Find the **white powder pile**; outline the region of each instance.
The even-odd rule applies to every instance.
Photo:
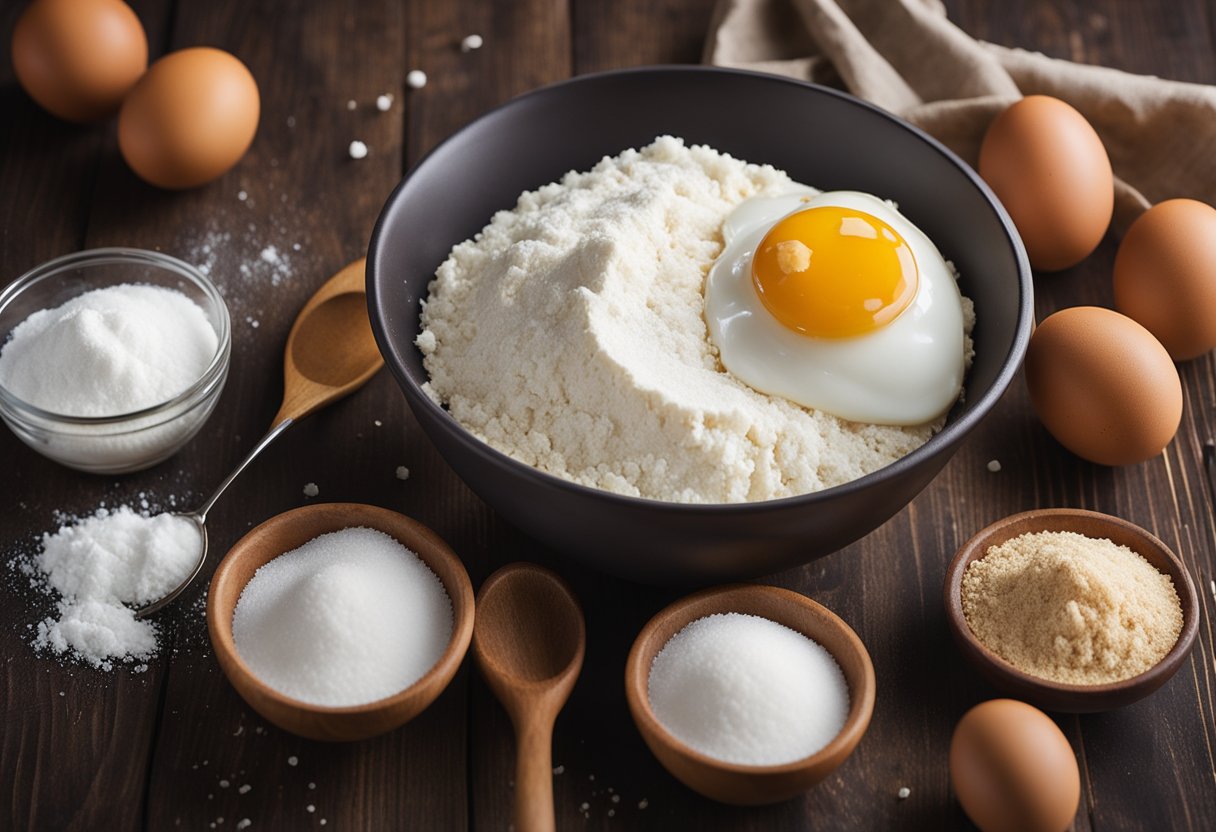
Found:
[[[517,460],[575,482],[627,495],[678,502],[727,503],[773,499],[820,490],[858,478],[898,459],[926,442],[945,421],[913,427],[878,426],[853,423],[758,392],[723,370],[703,316],[705,275],[722,248],[721,225],[745,198],[789,192],[797,184],[772,166],[750,165],[703,146],[689,147],[667,135],[644,148],[600,161],[590,172],[567,174],[561,181],[521,195],[513,211],[500,211],[480,234],[454,248],[430,285],[416,341],[430,376],[426,391],[474,435]]]
[[[15,328],[0,354],[0,384],[23,401],[57,414],[80,417],[117,416],[163,403],[185,391],[201,377],[217,351],[218,337],[200,307],[180,291],[148,285],[124,284],[86,292],[55,308],[35,312]]]
[[[433,667],[448,646],[453,630],[452,605],[441,582],[419,557],[382,531],[358,527],[322,535],[260,567],[243,591],[233,614],[233,636],[239,654],[258,678],[280,692],[304,702],[326,706],[353,706],[384,698],[409,687]]]
[[[59,593],[58,616],[39,623],[33,646],[60,654],[67,653],[94,666],[110,671],[115,663],[148,659],[157,649],[156,629],[151,621],[137,621],[129,604],[139,607],[160,598],[180,584],[195,566],[201,554],[202,537],[194,521],[169,514],[143,516],[124,506],[114,510],[100,509],[93,515],[43,537],[41,551],[34,559],[34,565],[44,573],[47,586]]]
[[[694,749],[722,761],[746,765],[778,765],[805,758],[827,745],[842,729],[849,709],[849,692],[842,671],[825,648],[800,633],[763,617],[731,613],[712,615],[692,622],[671,638],[655,658],[649,675],[648,698],[657,719],[671,734]]]

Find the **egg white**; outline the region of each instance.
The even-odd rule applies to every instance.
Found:
[[[779,196],[753,198],[741,204],[723,223],[724,248],[707,276],[704,307],[711,340],[717,345],[722,364],[735,377],[757,390],[855,422],[892,425],[922,425],[943,416],[960,396],[964,373],[964,321],[962,299],[951,269],[931,240],[889,203],[867,193],[850,191],[822,192],[805,189]],[[894,321],[870,333],[843,339],[828,339],[805,335],[786,328],[769,313],[756,292],[751,278],[752,256],[771,226],[790,213],[817,206],[838,206],[862,211],[885,221],[907,242],[919,268],[919,285],[913,301]]]

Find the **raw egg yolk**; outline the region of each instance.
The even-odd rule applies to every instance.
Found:
[[[910,305],[917,291],[918,271],[914,256],[904,239],[885,221],[858,210],[836,206],[813,207],[789,215],[774,225],[762,240],[753,257],[752,281],[764,306],[785,327],[805,335],[824,338],[846,338],[865,334],[889,324]]]

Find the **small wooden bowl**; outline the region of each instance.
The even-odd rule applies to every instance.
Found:
[[[688,787],[713,800],[736,805],[762,805],[788,799],[816,785],[845,761],[867,730],[872,714],[876,689],[874,669],[867,649],[853,630],[831,611],[796,592],[771,586],[739,584],[704,590],[671,604],[653,617],[637,637],[627,660],[625,682],[627,701],[633,718],[646,744],[669,772]],[[791,628],[821,644],[839,664],[850,690],[850,708],[842,730],[827,746],[809,757],[782,765],[757,766],[726,763],[700,753],[672,736],[660,723],[651,708],[648,693],[649,672],[655,657],[672,637],[689,623],[711,614],[732,612],[761,616]]]
[[[315,740],[348,741],[367,738],[398,728],[429,706],[452,680],[468,649],[474,624],[474,596],[469,578],[458,556],[429,528],[396,512],[366,504],[332,503],[310,505],[274,516],[248,532],[230,550],[219,565],[211,582],[207,603],[208,632],[220,666],[235,689],[256,712],[285,731]],[[322,534],[360,525],[383,531],[417,554],[440,579],[452,603],[454,622],[452,640],[434,667],[413,685],[389,697],[361,705],[346,707],[327,707],[302,702],[274,690],[258,679],[239,656],[232,635],[232,618],[239,596],[257,569],[279,555],[296,548]]]
[[[1077,713],[1100,712],[1126,706],[1156,691],[1179,669],[1192,647],[1198,630],[1199,608],[1196,588],[1182,563],[1161,540],[1142,528],[1121,518],[1082,509],[1042,509],[1009,516],[982,529],[961,547],[948,567],[944,589],[947,617],[952,634],[965,658],[991,685],[1006,694],[1048,710]],[[961,598],[962,579],[968,564],[985,556],[990,548],[1027,532],[1069,531],[1095,538],[1106,538],[1143,556],[1153,567],[1170,577],[1181,602],[1183,617],[1182,630],[1173,648],[1153,667],[1135,677],[1104,685],[1073,685],[1054,682],[1024,673],[982,644],[973,633],[964,616]]]

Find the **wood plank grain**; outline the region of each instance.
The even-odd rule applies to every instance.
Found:
[[[424,69],[429,78],[425,88],[408,93],[406,167],[412,166],[428,150],[475,117],[519,93],[566,77],[571,73],[568,5],[554,0],[529,0],[510,4],[410,3],[407,30],[408,67]],[[475,587],[498,566],[519,559],[534,560],[531,544],[474,496],[421,435],[421,430],[411,416],[405,419],[406,431],[419,442],[420,470],[430,494],[418,503],[416,517],[436,529],[464,559]],[[470,743],[468,794],[471,826],[478,829],[505,829],[512,816],[511,784],[514,765],[513,734],[509,719],[475,670],[470,668],[470,697],[467,720]],[[468,34],[481,34],[484,44],[478,51],[462,52],[459,45]],[[568,816],[562,814],[561,782],[555,781],[558,829],[568,828]]]
[[[949,786],[945,760],[953,724],[969,706],[996,694],[962,665],[947,633],[940,598],[946,563],[961,542],[991,520],[1035,506],[1074,505],[1116,513],[1153,530],[1182,556],[1204,593],[1200,638],[1188,665],[1154,697],[1112,714],[1056,717],[1082,762],[1084,795],[1076,829],[1216,829],[1216,649],[1211,622],[1215,557],[1216,364],[1211,355],[1180,366],[1186,398],[1183,427],[1165,455],[1142,465],[1114,471],[1080,462],[1061,449],[1036,422],[1020,378],[933,485],[870,537],[823,560],[767,579],[823,602],[856,628],[874,658],[880,686],[872,725],[853,758],[805,797],[772,807],[739,810],[702,799],[668,776],[646,748],[627,714],[622,681],[626,653],[646,620],[683,591],[640,587],[584,570],[521,535],[472,495],[427,441],[386,373],[350,399],[295,426],[227,494],[212,514],[213,565],[247,527],[304,501],[303,484],[316,481],[322,499],[366,501],[402,510],[436,529],[465,560],[475,585],[500,564],[521,558],[548,565],[570,581],[583,602],[588,636],[585,670],[555,728],[554,785],[558,829],[969,829]],[[19,549],[52,525],[52,510],[88,511],[100,501],[196,499],[209,490],[261,435],[277,407],[282,344],[297,308],[327,276],[362,253],[379,207],[403,171],[450,132],[516,93],[583,71],[698,59],[712,0],[662,0],[656,3],[535,0],[512,4],[378,0],[369,4],[183,2],[173,15],[166,0],[136,2],[156,53],[205,42],[231,50],[250,65],[264,96],[261,129],[249,156],[225,178],[195,191],[169,195],[138,183],[117,157],[112,128],[69,128],[40,113],[14,86],[5,51],[0,60],[0,130],[0,282],[52,256],[83,246],[121,244],[157,248],[204,265],[224,288],[234,319],[234,367],[219,408],[198,438],[172,460],[147,472],[115,479],[80,476],[43,460],[4,431],[0,447],[15,508],[0,513],[0,540]],[[401,730],[367,743],[328,745],[297,740],[256,718],[226,683],[210,654],[197,590],[164,619],[169,649],[145,674],[102,674],[33,657],[24,626],[49,611],[11,579],[0,582],[0,644],[5,660],[0,768],[14,795],[0,809],[0,829],[230,828],[247,817],[259,828],[331,828],[504,829],[511,820],[513,761],[511,723],[470,664],[427,712]],[[1066,6],[1034,0],[998,4],[948,0],[949,15],[975,36],[1068,58],[1207,83],[1216,81],[1212,4],[1193,0],[1162,7],[1125,0],[1091,0]],[[1083,267],[1038,280],[1037,313],[1082,303],[1109,305],[1113,235]],[[428,72],[428,86],[410,91],[403,77],[413,67]],[[355,138],[369,145],[368,159],[351,161],[346,146]],[[474,31],[485,38],[480,51],[460,52],[459,41]],[[8,31],[19,6],[0,7],[0,31]],[[381,92],[396,96],[388,114],[373,105]],[[393,475],[398,464],[411,468],[406,482]]]
[[[1213,599],[1205,592],[1202,630],[1189,664],[1152,698],[1116,712],[1074,718],[1083,748],[1078,749],[1085,764],[1085,809],[1095,829],[1208,829],[1216,822],[1216,772],[1212,751],[1216,736],[1212,706],[1214,685],[1212,629],[1207,622]],[[1216,542],[1211,491],[1203,487],[1203,445],[1211,441],[1213,418],[1213,360],[1211,354],[1179,366],[1186,400],[1182,424],[1175,440],[1161,457],[1131,468],[1107,469],[1083,463],[1067,454],[1036,424],[1020,390],[1016,406],[1025,416],[1029,434],[1019,438],[1023,459],[1033,467],[1034,492],[1026,505],[1075,505],[1110,512],[1134,521],[1156,533],[1183,558],[1198,586],[1207,587],[1216,568]],[[949,4],[960,23],[976,35],[1010,45],[1032,45],[1058,57],[1209,84],[1216,80],[1210,3],[1177,3],[1169,13],[1143,4],[1097,1],[1072,8],[1045,3],[1009,5]],[[1112,232],[1094,257],[1075,269],[1036,280],[1036,306],[1040,317],[1067,306],[1082,304],[1112,305],[1110,274],[1117,240]]]
[[[110,674],[32,654],[32,625],[55,610],[48,599],[28,591],[28,581],[10,572],[0,583],[0,654],[4,654],[2,700],[6,727],[0,736],[0,779],[9,784],[0,813],[0,827],[7,829],[126,829],[138,827],[160,681],[156,672]],[[11,68],[8,34],[25,4],[7,4],[0,8],[0,112],[0,193],[0,284],[6,284],[34,265],[87,246],[90,208],[101,168],[118,156],[112,119],[92,126],[62,123],[37,107],[18,86]],[[36,550],[36,537],[57,527],[56,511],[87,512],[115,493],[108,479],[81,475],[48,462],[4,430],[0,436],[0,460],[4,460],[6,509],[0,514],[4,559]],[[163,0],[141,0],[132,4],[146,31],[152,56],[160,50],[171,4]]]
[[[671,63],[698,63],[701,58],[715,0],[662,0],[658,2],[631,1],[606,3],[583,0],[572,2],[574,53],[574,75],[632,66]]]
[[[228,385],[215,415],[191,446],[170,463],[197,496],[213,487],[268,427],[281,391],[282,344],[298,308],[329,275],[365,252],[373,221],[402,170],[405,13],[399,3],[333,4],[298,2],[268,6],[226,2],[182,5],[173,23],[172,46],[208,43],[230,50],[247,63],[260,85],[263,109],[258,136],[245,160],[221,180],[194,191],[164,195],[139,183],[122,168],[108,172],[113,202],[97,205],[98,224],[116,238],[137,227],[141,241],[202,263],[224,289],[234,324],[233,363]],[[463,676],[421,717],[402,730],[364,743],[336,746],[304,741],[265,724],[238,698],[215,666],[198,607],[187,600],[170,614],[175,640],[148,787],[146,825],[151,828],[231,826],[246,818],[261,828],[295,828],[324,821],[336,828],[464,828],[466,814]],[[352,397],[295,425],[226,493],[209,518],[214,552],[204,580],[225,551],[250,525],[306,501],[302,487],[315,481],[322,500],[363,501],[405,510],[419,488],[394,476],[397,465],[411,463],[399,395],[385,373]],[[353,160],[347,146],[356,139],[369,146],[367,159]],[[374,105],[377,95],[395,92],[394,106],[384,113]]]

